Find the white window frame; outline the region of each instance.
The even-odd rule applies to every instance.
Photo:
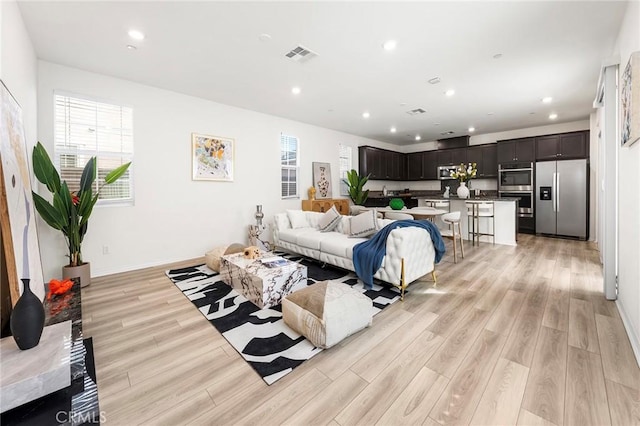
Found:
[[[101,157],[121,158],[123,164],[130,161],[132,163],[127,172],[129,176],[129,198],[107,199],[99,198],[95,206],[130,206],[134,205],[134,181],[133,177],[134,141],[133,134],[134,130],[133,125],[134,120],[132,107],[109,100],[101,99],[94,97],[56,90],[53,97],[54,121],[54,155],[53,162],[61,174],[61,159],[63,155],[84,155],[92,157],[94,156],[98,157],[98,164]],[[59,126],[68,124],[66,121],[62,123],[57,120],[57,105],[58,97],[74,98],[83,101],[99,104],[105,104],[114,107],[122,108],[120,110],[129,109],[131,112],[131,122],[132,144],[131,152],[122,152],[101,150],[97,145],[95,149],[88,149],[60,148],[57,139]],[[100,180],[98,176],[94,184],[94,191],[97,190]],[[99,131],[96,119],[95,131]]]
[[[339,161],[340,191],[340,195],[345,196],[349,196],[349,192],[348,185],[344,181],[344,179],[347,179],[347,172],[353,169],[353,149],[350,145],[345,145],[339,144]],[[343,159],[345,160],[344,162],[349,166],[343,167]]]
[[[281,171],[280,175],[281,185],[281,199],[295,199],[300,197],[299,192],[300,170],[299,172],[300,156],[300,145],[299,140],[297,137],[280,133],[280,155]],[[295,165],[288,164],[284,164],[283,158],[283,143],[285,138],[291,141],[295,141],[295,150],[296,152]],[[290,180],[284,180],[282,176],[285,170],[294,170],[296,175],[295,188],[295,194],[291,194],[285,195],[282,192],[282,185],[286,183],[290,184]]]

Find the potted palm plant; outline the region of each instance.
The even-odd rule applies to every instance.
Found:
[[[52,196],[52,203],[33,191],[34,206],[45,222],[55,229],[60,230],[63,234],[69,250],[69,264],[63,267],[63,278],[71,278],[80,277],[81,286],[84,287],[90,284],[90,264],[82,260],[81,245],[87,230],[89,218],[98,199],[102,188],[118,180],[127,170],[131,163],[121,165],[106,175],[104,184],[94,192],[94,184],[97,174],[97,162],[96,157],[92,157],[85,166],[82,173],[78,190],[74,192],[70,190],[66,181],[62,181],[59,174],[42,144],[38,142],[34,148],[32,157],[34,173],[38,181],[45,185]]]
[[[349,195],[355,205],[364,205],[368,197],[369,190],[363,190],[364,185],[366,184],[368,180],[370,175],[364,176],[359,176],[356,170],[352,169],[352,170],[347,172],[347,179],[344,179],[344,181],[348,186]]]

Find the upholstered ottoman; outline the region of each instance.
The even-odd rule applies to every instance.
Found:
[[[238,253],[243,251],[246,245],[235,243],[228,246],[223,246],[215,248],[211,250],[205,254],[206,262],[207,267],[217,272],[220,272],[220,260],[223,255],[232,254]]]
[[[373,305],[371,299],[346,284],[333,281],[322,281],[288,295],[282,302],[283,319],[290,328],[303,335],[317,347],[328,348],[336,344],[345,338],[371,325],[373,313]]]

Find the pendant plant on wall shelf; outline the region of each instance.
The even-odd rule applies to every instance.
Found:
[[[349,195],[353,202],[357,205],[364,205],[364,204],[368,197],[369,190],[363,190],[364,185],[366,184],[368,180],[370,175],[365,176],[359,176],[356,170],[352,169],[352,170],[347,172],[347,179],[344,179],[344,182],[348,185]]]
[[[83,264],[81,252],[81,244],[87,231],[88,221],[94,207],[99,198],[100,190],[106,185],[116,182],[127,170],[131,163],[127,163],[118,167],[106,175],[104,184],[94,192],[94,184],[97,173],[97,160],[94,156],[86,163],[81,176],[79,190],[74,193],[70,191],[66,181],[62,181],[59,174],[42,144],[38,142],[34,148],[32,157],[34,173],[38,181],[45,185],[52,194],[52,203],[51,203],[33,191],[34,206],[47,224],[63,233],[69,250],[69,266],[78,266]]]

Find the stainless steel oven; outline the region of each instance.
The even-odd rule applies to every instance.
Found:
[[[518,217],[527,217],[532,218],[534,211],[534,200],[533,191],[499,191],[499,198],[519,198],[518,209],[517,211]]]
[[[500,192],[505,191],[514,192],[533,192],[534,174],[533,163],[514,163],[510,164],[499,164],[498,189]]]

